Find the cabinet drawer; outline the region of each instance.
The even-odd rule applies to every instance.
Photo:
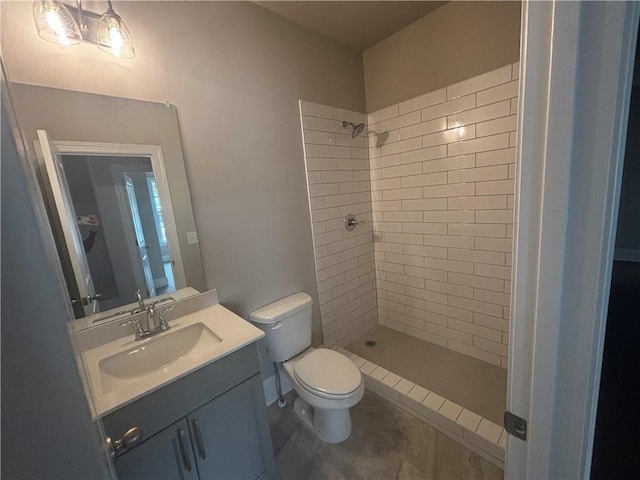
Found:
[[[103,417],[105,433],[113,439],[119,439],[130,427],[137,426],[142,429],[143,441],[215,398],[256,374],[260,371],[257,346],[253,343],[245,347],[157,390]]]

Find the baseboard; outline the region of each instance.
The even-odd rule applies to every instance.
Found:
[[[263,387],[266,403],[268,407],[278,399],[276,384],[276,379],[275,374],[263,381]],[[293,386],[289,378],[285,373],[281,371],[280,378],[281,378],[282,394],[284,395],[293,389]]]

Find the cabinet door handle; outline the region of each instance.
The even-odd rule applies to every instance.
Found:
[[[181,458],[183,463],[186,470],[190,472],[192,468],[191,462],[185,446],[185,433],[183,429],[178,429],[178,441],[180,453]]]
[[[194,418],[193,422],[194,432],[196,440],[196,444],[199,456],[202,460],[206,460],[206,454],[202,435],[198,420]]]
[[[142,441],[143,435],[142,431],[139,427],[135,426],[127,431],[120,439],[112,440],[110,436],[105,437],[108,450],[112,460],[115,462],[117,456],[118,456],[137,445]]]

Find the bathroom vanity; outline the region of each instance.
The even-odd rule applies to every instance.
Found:
[[[249,479],[264,478],[271,469],[272,452],[256,346],[251,344],[234,353],[196,371],[103,417],[106,434],[113,439],[119,438],[134,425],[143,431],[142,442],[116,458],[115,467],[119,480],[148,478],[159,479],[227,479],[234,478]]]
[[[95,332],[77,333],[97,414],[101,418],[107,435],[113,444],[114,466],[119,479],[248,479],[269,478],[272,471],[273,457],[256,342],[264,333],[219,304],[214,290],[177,302],[167,320],[171,327],[169,331],[141,341],[134,340],[133,326],[120,320],[104,327],[99,341]],[[126,435],[132,428],[138,435]]]

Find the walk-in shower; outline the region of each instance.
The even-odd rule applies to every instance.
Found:
[[[519,65],[509,64],[456,84],[366,114],[308,102],[300,102],[321,320],[324,345],[348,355],[362,372],[367,388],[455,439],[498,466],[503,466],[506,435],[501,423],[506,401],[515,187],[515,156]],[[345,229],[344,215],[353,214],[366,222],[352,230]]]

